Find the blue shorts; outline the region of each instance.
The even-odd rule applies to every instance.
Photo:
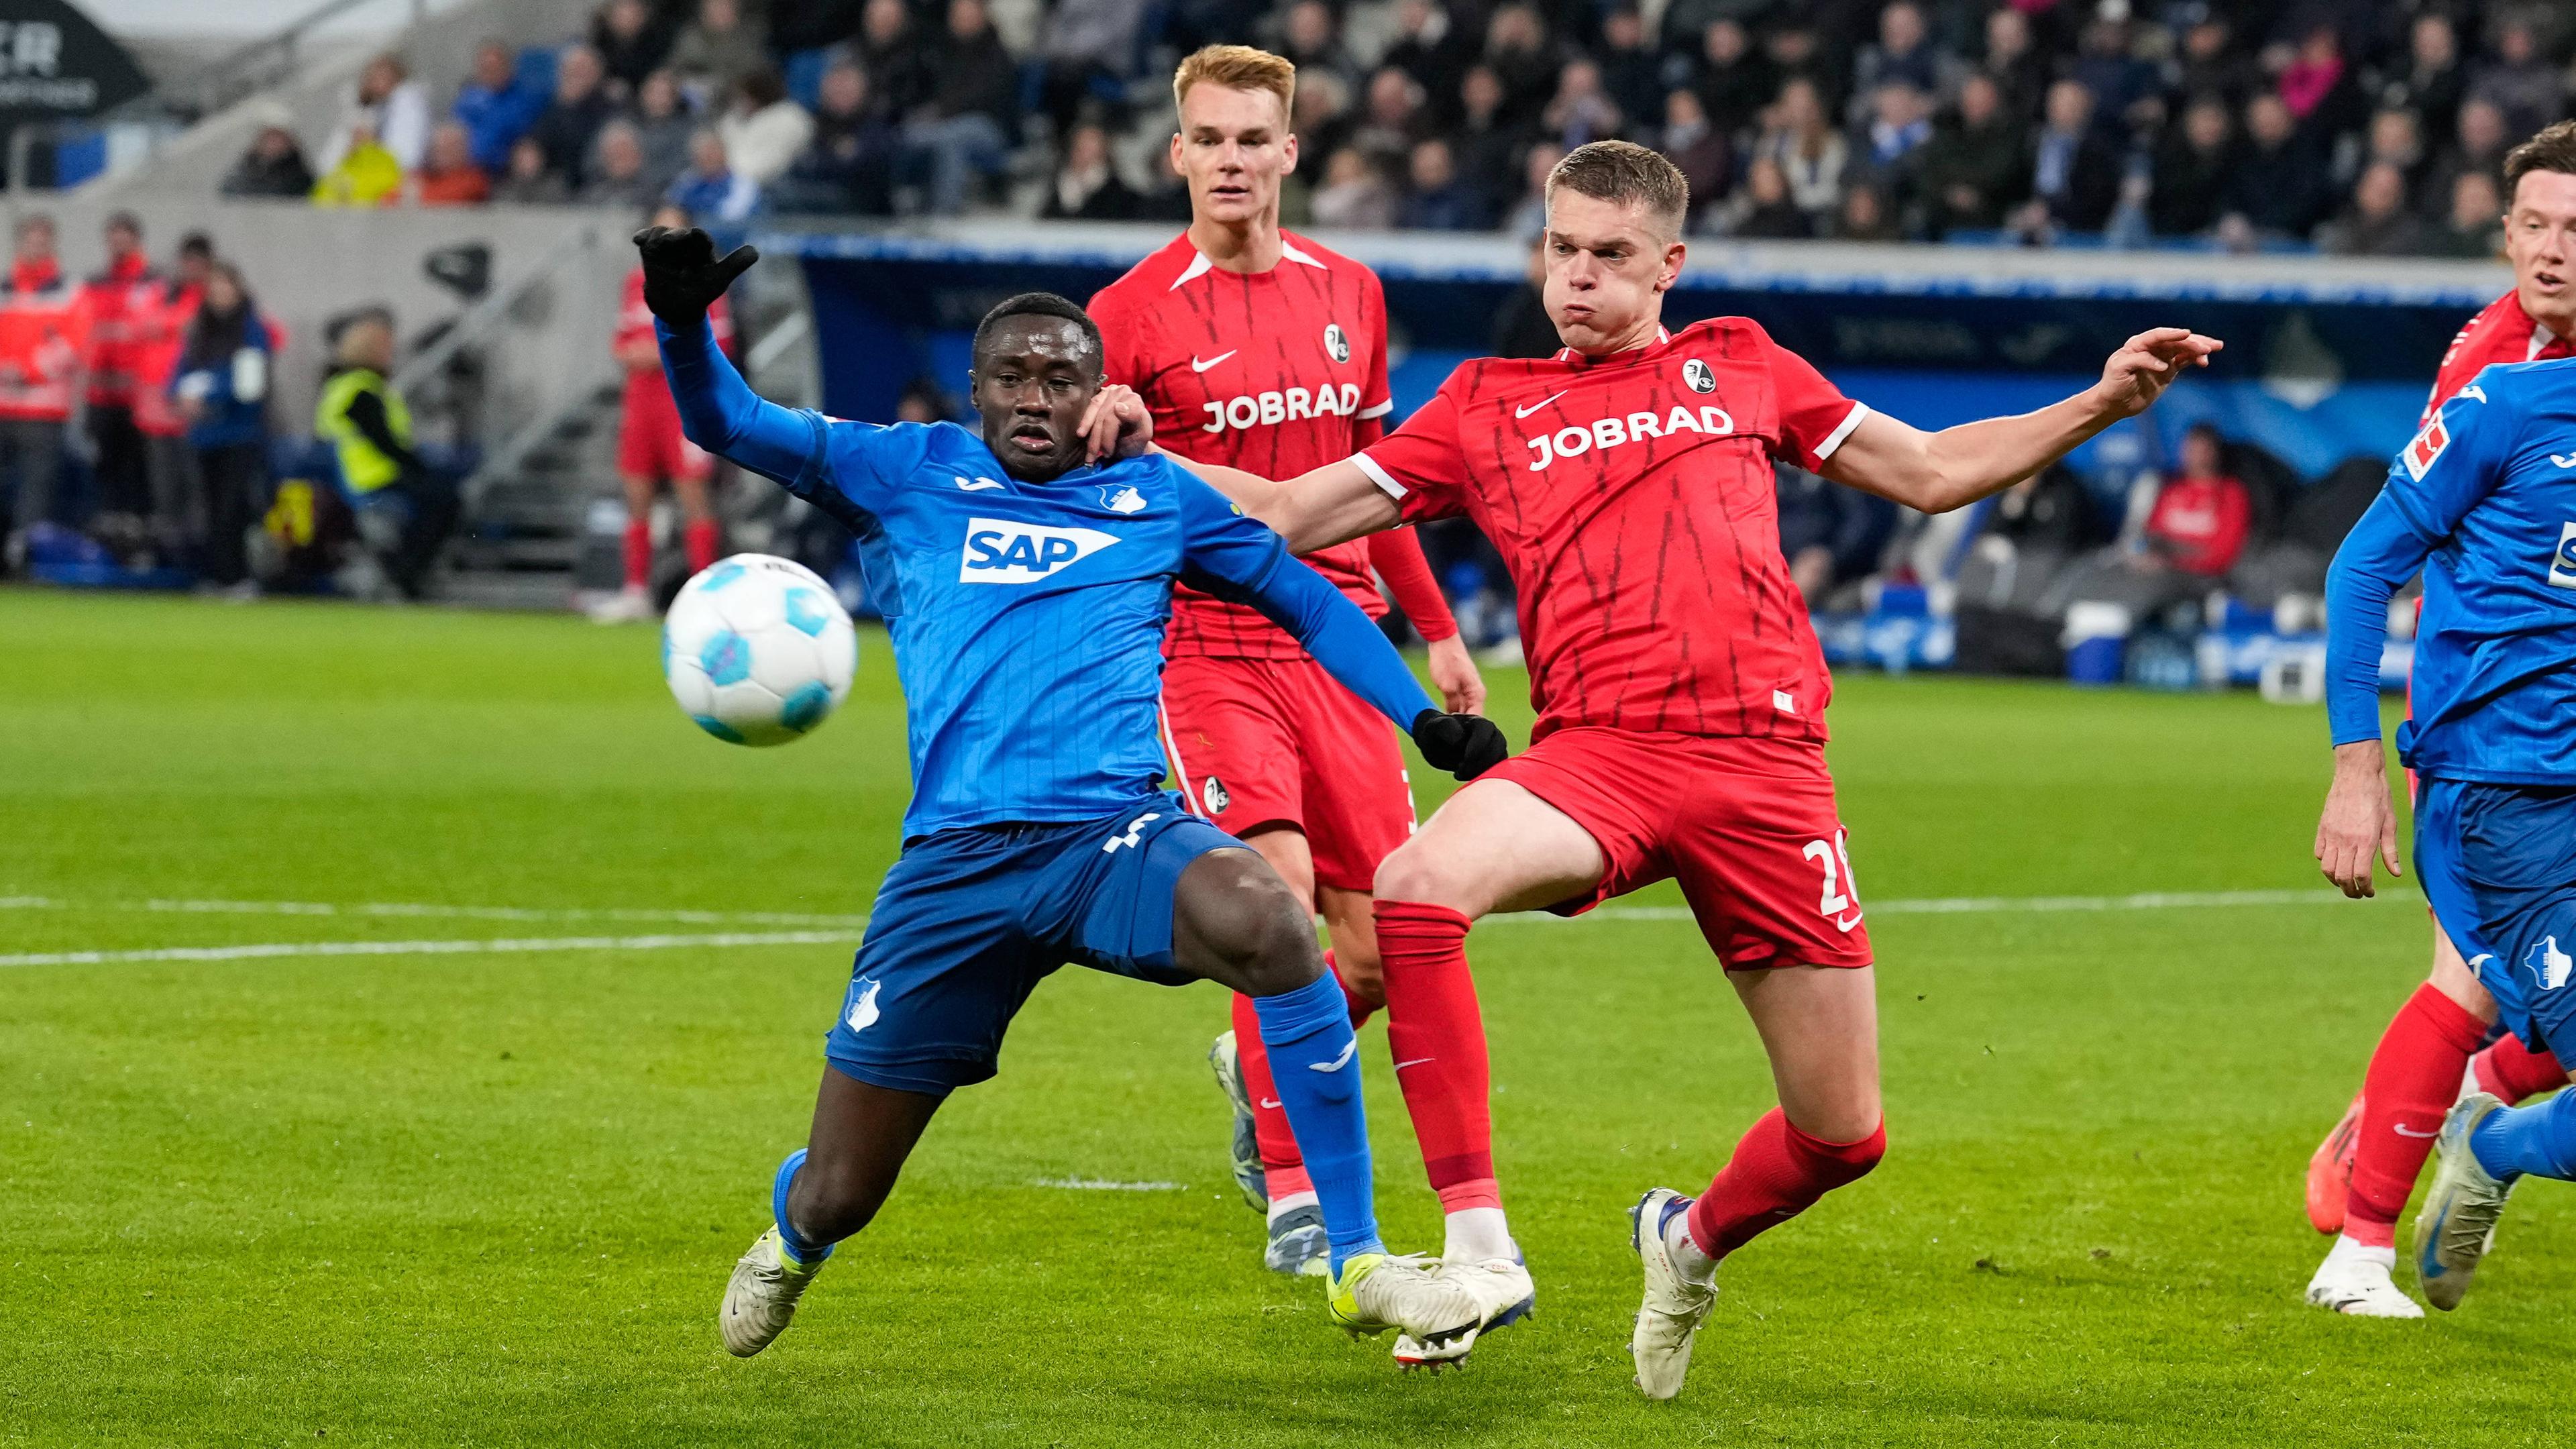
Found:
[[[860,1082],[937,1096],[993,1077],[1006,1028],[1040,979],[1069,962],[1171,986],[1197,979],[1176,969],[1172,959],[1173,896],[1181,872],[1207,851],[1243,848],[1240,842],[1190,813],[1177,796],[1157,792],[1112,815],[1081,824],[1018,824],[944,830],[909,844],[882,883],[826,1053],[832,1066]]]
[[[2552,1050],[2553,1041],[2576,1051],[2576,787],[2525,786],[2423,779],[2416,792],[2415,849],[2422,886],[2438,919],[2501,1008],[2501,1022],[2535,1050]]]

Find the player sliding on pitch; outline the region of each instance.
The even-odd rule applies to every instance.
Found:
[[[2379,683],[2388,601],[2420,569],[2425,587],[2412,676],[2412,718],[2398,732],[2399,757],[2416,774],[2415,845],[2423,891],[2475,979],[2443,986],[2474,1022],[2500,1021],[2535,1054],[2576,1043],[2576,729],[2576,456],[2576,360],[2489,366],[2451,397],[2399,456],[2382,493],[2340,546],[2328,578],[2328,704],[2336,767],[2314,846],[2322,870],[2351,897],[2372,895],[2375,859],[2399,872],[2395,822],[2381,740]],[[2469,1287],[2509,1193],[2523,1175],[2576,1180],[2576,1090],[2531,1107],[2511,1107],[2484,1090],[2468,1092],[2444,1118],[2435,1146],[2436,1170],[2415,1224],[2416,1267],[2425,1296],[2437,1309],[2455,1309]]]
[[[1353,691],[1408,728],[1427,759],[1466,778],[1503,757],[1503,739],[1490,721],[1438,712],[1369,618],[1209,487],[1153,455],[1094,465],[1077,426],[1101,381],[1101,338],[1079,307],[1055,295],[1027,294],[996,306],[975,333],[971,382],[982,438],[952,424],[877,427],[779,407],[757,398],[713,343],[706,310],[757,256],[746,247],[719,261],[705,232],[650,229],[637,236],[666,371],[691,440],[779,483],[841,520],[858,536],[871,594],[884,605],[907,703],[914,789],[901,856],[885,877],[831,1034],[808,1145],[789,1154],[773,1177],[771,1226],[734,1267],[718,1320],[728,1350],[749,1356],[776,1339],[836,1243],[863,1229],[886,1199],[909,1152],[949,1091],[992,1077],[1006,1026],[1040,979],[1069,961],[1166,985],[1208,979],[1255,999],[1260,1033],[1280,1068],[1275,1086],[1304,1150],[1329,1240],[1329,1317],[1357,1333],[1400,1329],[1410,1365],[1463,1358],[1483,1323],[1473,1295],[1447,1279],[1387,1255],[1377,1234],[1356,1042],[1341,989],[1325,970],[1306,911],[1268,865],[1165,792],[1155,721],[1163,631],[1175,579],[1262,608]]]
[[[1952,510],[2010,486],[2151,401],[2221,344],[2178,328],[2141,333],[2112,356],[2092,389],[2034,413],[1924,433],[1854,402],[1745,318],[1718,318],[1667,333],[1660,309],[1683,264],[1687,182],[1664,157],[1626,142],[1595,142],[1572,151],[1548,178],[1545,302],[1566,349],[1546,361],[1469,361],[1405,424],[1376,447],[1283,484],[1207,465],[1191,465],[1305,552],[1408,521],[1467,514],[1493,539],[1516,583],[1538,717],[1531,749],[1458,792],[1376,874],[1376,927],[1387,970],[1449,979],[1458,989],[1426,996],[1476,1011],[1464,947],[1472,921],[1494,911],[1575,911],[1675,876],[1769,1053],[1781,1102],[1740,1140],[1732,1160],[1697,1199],[1657,1187],[1630,1214],[1645,1287],[1631,1343],[1639,1386],[1656,1399],[1678,1392],[1724,1256],[1871,1168],[1884,1152],[1871,955],[1823,749],[1831,681],[1776,542],[1773,457],[1926,512]],[[1453,1134],[1423,1155],[1491,1163],[1487,1063],[1477,1052],[1412,1066],[1405,1092],[1446,1091]],[[1481,1041],[1473,1021],[1446,1024],[1443,1041]],[[1142,410],[1114,394],[1102,403],[1135,422]]]

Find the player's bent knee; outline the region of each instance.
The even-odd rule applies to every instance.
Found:
[[[1202,857],[1184,872],[1176,902],[1175,953],[1177,963],[1243,994],[1258,997],[1298,990],[1322,976],[1322,961],[1310,916],[1296,897],[1268,866],[1246,851],[1219,851]]]
[[[1377,900],[1455,906],[1456,882],[1432,852],[1420,848],[1413,840],[1391,852],[1380,864],[1374,878],[1373,893]]]

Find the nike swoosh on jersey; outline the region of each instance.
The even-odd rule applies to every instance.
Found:
[[[1840,931],[1847,933],[1856,927],[1863,918],[1861,913],[1853,912],[1847,920],[1837,915],[1834,922]]]
[[[1239,349],[1231,349],[1214,357],[1202,360],[1195,355],[1190,358],[1190,364],[1194,372],[1202,373],[1234,356]]]
[[[1527,407],[1515,408],[1515,419],[1525,419],[1533,413],[1565,395],[1562,389],[1560,392]]]
[[[1339,1071],[1353,1060],[1356,1050],[1356,1038],[1348,1042],[1337,1057],[1329,1063],[1307,1063],[1309,1071],[1328,1073]]]

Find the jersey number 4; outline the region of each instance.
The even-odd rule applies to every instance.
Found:
[[[1821,915],[1832,919],[1839,930],[1847,933],[1861,922],[1862,914],[1858,907],[1857,892],[1847,850],[1847,832],[1839,830],[1831,840],[1817,839],[1806,844],[1802,855],[1821,866],[1823,879],[1819,910]]]

